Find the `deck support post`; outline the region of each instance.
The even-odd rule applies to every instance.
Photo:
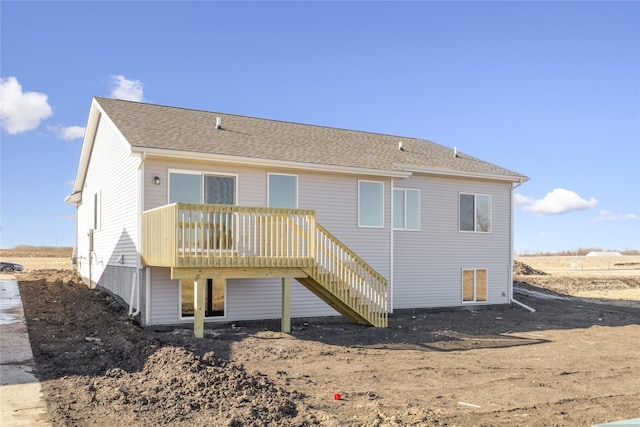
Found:
[[[291,323],[290,316],[291,306],[290,302],[291,298],[291,277],[282,277],[282,310],[281,331],[285,333],[291,333]]]
[[[205,293],[206,279],[198,278],[194,282],[194,336],[197,338],[204,338],[204,315],[205,297]]]

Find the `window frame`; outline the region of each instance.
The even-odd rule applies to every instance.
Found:
[[[292,177],[295,179],[295,207],[285,207],[292,209],[298,209],[299,205],[299,176],[294,174],[288,174],[273,172],[267,172],[267,207],[274,207],[278,208],[282,206],[272,206],[271,201],[271,176]]]
[[[492,233],[492,198],[491,194],[459,192],[458,195],[458,231],[462,233]],[[463,216],[462,207],[462,196],[473,196],[473,229],[471,230],[462,229],[462,220]],[[478,229],[478,208],[477,198],[480,197],[486,197],[488,201],[488,216],[489,222],[487,230]]]
[[[183,308],[182,304],[183,300],[183,281],[185,286],[190,285],[192,288],[195,284],[190,281],[179,280],[178,283],[179,292],[178,305],[178,319],[182,321],[187,320],[193,321],[196,315],[183,316]],[[223,320],[227,318],[228,311],[227,310],[227,302],[228,298],[227,287],[228,289],[227,282],[225,279],[223,290],[224,299],[223,314],[221,315],[207,315],[206,305],[208,301],[205,294],[205,312],[204,319],[215,320]],[[215,285],[215,281],[213,279],[207,279],[207,283],[204,285],[207,287],[209,286],[208,281],[212,280],[212,290]],[[195,311],[195,301],[193,301],[194,307],[194,313]]]
[[[488,299],[489,291],[489,273],[488,268],[461,268],[461,300],[462,304],[485,304],[489,302],[489,297]],[[465,300],[465,272],[473,272],[473,300]],[[484,272],[484,299],[478,299],[478,271]]]
[[[421,207],[420,190],[413,188],[393,188],[392,194],[393,230],[408,231],[420,231],[421,227]],[[417,194],[417,204],[416,206],[417,212],[415,212],[416,218],[416,228],[410,228],[407,226],[408,212],[407,193],[414,192]],[[403,206],[402,210],[403,218],[403,227],[396,227],[395,221],[397,217],[396,206],[396,191],[403,193]]]
[[[230,177],[234,178],[234,205],[238,205],[238,196],[239,178],[238,174],[229,173],[192,170],[176,169],[169,169],[167,172],[167,203],[171,205],[171,174],[197,175],[200,176],[200,201],[197,203],[204,204],[205,190],[205,177],[209,176]]]
[[[358,179],[358,201],[357,214],[358,216],[357,220],[358,228],[384,228],[384,205],[384,182],[382,181],[366,180]],[[362,209],[362,183],[373,184],[379,184],[380,188],[380,197],[379,204],[380,212],[378,220],[379,220],[379,225],[375,224],[372,225],[368,224],[363,224],[362,217],[363,212]],[[373,201],[377,204],[379,201]]]
[[[205,200],[206,192],[206,178],[208,177],[229,178],[233,178],[233,202],[230,206],[237,206],[238,202],[238,178],[237,174],[231,174],[211,172],[202,172],[202,190],[201,203],[206,204]]]
[[[94,193],[93,202],[93,231],[100,231],[102,224],[102,192],[103,191],[99,190]]]

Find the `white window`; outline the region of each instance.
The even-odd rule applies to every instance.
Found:
[[[183,202],[184,203],[198,203],[217,204],[234,205],[236,199],[235,176],[212,174],[203,174],[199,172],[178,171],[171,171],[169,174],[169,203]]]
[[[180,203],[235,205],[236,195],[236,175],[211,174],[187,171],[169,171],[169,203]],[[207,241],[206,246],[213,249],[231,249],[233,245],[232,230],[234,223],[233,214],[219,213],[204,217],[198,212],[189,210],[185,211],[180,210],[179,214],[182,220],[194,223],[199,222],[207,223],[210,230],[214,230],[214,236]],[[179,234],[180,245],[186,242],[197,242],[200,237],[196,228],[189,227],[189,233]]]
[[[169,177],[169,204],[178,202],[189,203],[202,203],[202,175],[199,173],[188,173],[170,172]]]
[[[462,300],[464,303],[469,302],[487,302],[488,273],[488,269],[462,269]]]
[[[93,229],[96,230],[100,230],[101,226],[101,212],[102,208],[101,204],[101,192],[96,192],[95,194],[94,192],[93,219]]]
[[[270,173],[268,175],[268,207],[291,208],[298,208],[298,177],[294,175],[289,175]]]
[[[459,193],[459,230],[467,232],[491,232],[491,195],[471,194]]]
[[[370,181],[358,180],[358,227],[378,227],[380,228],[384,226],[384,182]]]
[[[401,230],[419,230],[420,226],[420,194],[419,190],[413,189],[400,189],[396,188],[393,192],[393,215],[394,229]]]

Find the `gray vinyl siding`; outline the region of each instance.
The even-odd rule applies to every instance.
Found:
[[[317,221],[386,278],[390,278],[391,264],[390,251],[391,243],[390,239],[391,213],[390,209],[391,181],[387,178],[382,178],[367,176],[335,175],[325,174],[301,174],[299,180],[299,190],[300,208],[316,209]],[[358,227],[358,183],[360,179],[383,182],[384,186],[384,228],[374,228]]]
[[[226,290],[226,312],[224,317],[207,318],[208,322],[221,322],[243,320],[276,319],[281,318],[282,302],[282,283],[280,279],[235,279],[227,281]],[[152,315],[150,321],[150,325],[167,324],[192,323],[192,319],[181,319],[179,300],[180,296],[179,281],[170,279],[170,268],[151,268],[151,297]],[[291,317],[310,317],[339,315],[335,311],[325,304],[298,282],[293,279],[291,294]]]
[[[144,165],[144,210],[152,209],[166,204],[168,200],[167,188],[169,170],[176,169],[212,173],[237,174],[238,204],[248,206],[267,206],[268,173],[284,173],[298,175],[299,208],[316,210],[318,222],[346,244],[386,277],[389,277],[391,265],[390,250],[390,202],[391,180],[349,175],[334,175],[301,171],[258,168],[180,161],[170,162],[149,158]],[[222,321],[281,318],[281,281],[272,279],[238,279],[228,281],[226,291],[226,317],[214,320]],[[179,314],[179,281],[170,279],[169,269],[152,268],[150,324],[191,322],[190,318],[181,322]],[[357,228],[357,209],[358,179],[378,180],[384,183],[385,210],[384,214],[385,228]],[[336,312],[296,281],[292,281],[291,304],[291,317],[334,316]],[[161,179],[161,185],[153,185],[153,178],[157,174]]]
[[[166,268],[159,268],[151,267],[150,280],[151,284],[150,295],[146,295],[146,298],[151,298],[150,311],[151,309],[149,325],[168,324],[179,323],[179,281],[170,279],[170,269]]]
[[[466,305],[462,303],[461,269],[488,269],[488,301],[484,304],[497,304],[508,303],[511,239],[511,187],[509,183],[417,176],[404,180],[395,180],[395,188],[416,188],[420,190],[420,232],[394,230],[394,261],[393,302],[394,308],[437,307],[448,307]],[[459,231],[458,197],[460,192],[475,194],[487,194],[491,196],[491,233],[467,233]]]
[[[298,175],[298,189],[299,209],[315,209],[318,222],[362,257],[384,276],[389,278],[390,270],[390,236],[391,213],[390,209],[391,195],[391,181],[387,178],[380,178],[368,176],[337,175],[290,170],[267,169],[233,166],[219,164],[172,161],[170,164],[165,161],[150,159],[145,161],[144,172],[144,211],[168,204],[168,189],[169,170],[177,169],[199,172],[233,174],[237,175],[237,183],[238,205],[249,206],[267,206],[267,173],[283,173]],[[358,179],[376,180],[384,183],[384,228],[357,228],[358,204]],[[160,176],[161,185],[153,185],[153,176]]]
[[[100,278],[99,286],[108,290],[112,293],[121,297],[128,306],[131,299],[131,289],[133,278],[138,268],[132,267],[125,267],[117,265],[107,265]],[[136,309],[137,298],[138,297],[134,296],[133,305]]]
[[[138,173],[139,157],[132,155],[129,146],[107,117],[103,116],[99,122],[82,196],[82,201],[78,209],[78,252],[80,264],[79,271],[82,276],[88,279],[89,273],[89,230],[94,228],[94,195],[98,193],[99,205],[99,226],[94,232],[94,248],[91,267],[91,281],[128,301],[130,297],[131,276],[138,265],[138,251],[137,247],[138,229]]]
[[[248,279],[228,280],[227,287],[228,300],[227,305],[227,319],[232,320],[241,320],[276,319],[281,318],[282,308],[282,279],[268,279],[259,281]],[[301,317],[310,317],[339,315],[331,308],[322,302],[299,282],[292,280],[291,285],[291,314],[292,318]],[[255,305],[258,300],[258,306]]]

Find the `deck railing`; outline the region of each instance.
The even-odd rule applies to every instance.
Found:
[[[307,267],[313,264],[313,235],[309,231],[315,229],[315,211],[309,210],[203,204],[176,203],[144,212],[142,216],[143,245],[142,249],[143,261],[146,265],[173,267]]]
[[[200,204],[176,203],[147,211],[142,214],[142,256],[144,264],[165,267],[261,267],[301,267],[316,283],[329,293],[322,293],[330,300],[337,300],[357,313],[356,317],[379,327],[388,326],[389,293],[387,280],[322,226],[316,223],[315,212],[311,210]]]
[[[368,321],[375,326],[386,327],[388,322],[389,298],[388,283],[386,279],[320,224],[316,224],[315,264],[311,269],[313,278],[321,283],[323,287],[338,297]]]

